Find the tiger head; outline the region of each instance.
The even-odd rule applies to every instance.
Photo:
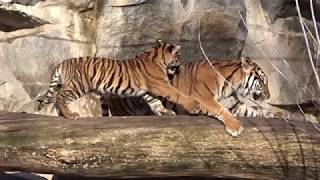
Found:
[[[262,101],[270,98],[270,95],[268,85],[268,80],[266,75],[259,66],[250,59],[251,58],[245,57],[241,57],[241,62],[242,68],[246,75],[242,91],[242,95],[247,96],[252,96],[254,100],[258,101]]]
[[[177,45],[173,45],[162,41],[161,39],[157,39],[155,48],[157,51],[157,60],[160,65],[165,68],[166,71],[168,75],[171,75],[179,73],[180,71],[181,62],[178,55],[178,52],[181,48],[181,46]]]

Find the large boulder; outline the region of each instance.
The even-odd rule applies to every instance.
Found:
[[[33,6],[26,6],[19,4],[13,4],[9,6],[4,6],[3,9],[11,12],[15,10],[31,16],[24,16],[25,19],[36,17],[46,24],[41,26],[38,25],[32,28],[30,26],[23,28],[17,29],[7,32],[0,32],[0,71],[2,75],[0,77],[0,82],[6,82],[0,86],[1,105],[0,108],[9,111],[17,111],[36,112],[35,108],[38,96],[43,94],[48,87],[49,81],[53,69],[58,63],[67,58],[83,56],[90,56],[94,55],[94,44],[91,24],[85,19],[83,14],[79,14],[78,9],[74,9],[75,5],[70,3],[68,4],[54,4],[50,1],[38,2]],[[50,107],[42,111],[43,114],[54,114]],[[73,109],[79,107],[81,103],[75,103]],[[23,27],[21,26],[15,26],[13,22],[10,27]],[[88,114],[87,108],[82,114]],[[83,8],[80,4],[78,8]],[[7,18],[11,18],[8,14]],[[82,98],[86,101],[87,98]],[[17,12],[14,17],[16,18]]]
[[[246,31],[241,24],[241,19],[237,11],[244,12],[244,7],[240,0],[237,5],[232,1],[228,1],[220,0],[216,1],[208,0],[199,1],[193,0],[186,0],[176,1],[168,0],[154,1],[150,0],[143,3],[139,2],[135,5],[132,5],[132,1],[128,2],[130,6],[116,6],[112,0],[107,3],[102,3],[98,6],[100,8],[96,43],[98,56],[108,56],[120,58],[124,58],[132,56],[153,44],[156,38],[162,38],[182,45],[181,55],[183,60],[190,61],[197,60],[204,57],[199,47],[198,36],[199,27],[201,30],[201,41],[209,57],[221,59],[230,58],[234,58],[238,56],[244,44],[246,37]]]

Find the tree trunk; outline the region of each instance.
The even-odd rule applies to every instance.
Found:
[[[202,116],[155,116],[133,117],[82,118],[75,121],[67,120],[57,117],[44,116],[18,113],[11,113],[0,111],[0,171],[9,170],[20,170],[30,172],[61,174],[69,174],[91,176],[117,177],[180,176],[229,177],[263,179],[316,179],[320,177],[320,133],[309,123],[302,120],[286,121],[274,119],[252,118],[242,118],[245,130],[240,137],[234,138],[226,133],[222,124],[215,119]]]

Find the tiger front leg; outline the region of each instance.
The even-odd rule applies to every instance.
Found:
[[[179,104],[186,110],[191,114],[199,114],[200,112],[200,102],[192,98],[187,96],[181,92],[177,89],[170,85],[166,83],[161,84],[155,85],[151,88],[151,91],[154,95],[159,96],[161,96],[167,98],[171,101],[175,103]]]
[[[201,100],[201,107],[202,111],[206,113],[208,116],[212,116],[223,122],[226,130],[231,136],[236,137],[240,135],[244,129],[240,121],[231,114],[227,109],[222,106],[217,102],[213,100],[211,101],[205,101]]]
[[[71,111],[68,106],[68,104],[72,102],[74,100],[78,98],[74,90],[70,89],[64,89],[57,93],[56,101],[55,105],[59,116],[63,116],[64,118],[72,120],[76,120],[79,118],[79,114]]]

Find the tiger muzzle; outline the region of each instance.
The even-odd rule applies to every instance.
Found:
[[[258,94],[254,93],[253,95],[253,99],[256,101],[261,101],[259,102],[266,100],[270,98],[270,94],[268,92],[266,93],[265,91],[264,93]]]
[[[171,62],[170,62],[167,67],[167,73],[172,75],[175,74],[179,74],[182,66],[181,62],[179,60],[175,60]]]

